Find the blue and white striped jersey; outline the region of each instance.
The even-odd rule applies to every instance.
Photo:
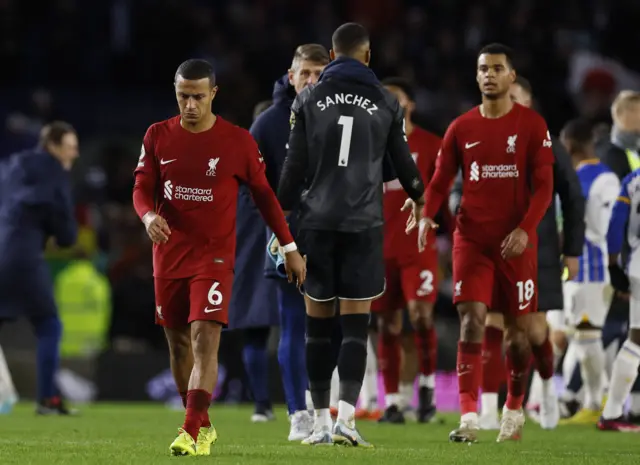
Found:
[[[625,239],[631,250],[628,263],[628,274],[640,278],[640,168],[629,174],[623,179],[621,190],[615,204],[610,223],[607,239],[610,254],[618,254],[622,251]]]
[[[615,174],[605,165],[598,160],[588,160],[579,164],[576,170],[586,200],[585,211],[585,241],[582,255],[579,260],[579,272],[574,281],[581,282],[609,282],[607,235],[613,207],[620,191],[620,182]]]

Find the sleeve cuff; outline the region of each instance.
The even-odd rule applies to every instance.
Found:
[[[291,243],[285,245],[281,247],[282,251],[282,252],[287,253],[293,252],[297,250],[298,250],[297,246],[295,242],[291,242]]]

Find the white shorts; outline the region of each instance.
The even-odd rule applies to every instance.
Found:
[[[640,329],[640,278],[636,278],[632,276],[629,277],[630,283],[630,303],[629,307],[630,309],[629,328],[636,329]]]
[[[562,309],[560,310],[546,310],[546,319],[549,326],[552,331],[561,331],[565,332],[567,330],[566,326],[566,317],[565,313]]]
[[[609,283],[583,283],[571,281],[564,283],[563,287],[565,312],[569,325],[574,327],[581,323],[589,323],[596,327],[602,328],[606,319],[613,293],[613,290]]]

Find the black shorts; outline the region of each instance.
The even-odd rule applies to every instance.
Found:
[[[307,277],[304,286],[306,295],[312,300],[321,301],[329,301],[337,298],[347,300],[366,300],[376,298],[384,292],[385,284],[385,270],[383,256],[383,227],[378,227],[358,232],[344,232],[306,229],[299,232],[297,240],[302,253],[307,256]]]

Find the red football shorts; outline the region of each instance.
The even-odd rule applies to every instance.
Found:
[[[405,308],[409,301],[435,302],[437,295],[437,282],[438,254],[436,248],[430,248],[410,259],[385,259],[385,293],[372,303],[372,312],[378,312],[392,311]]]
[[[529,244],[521,256],[505,260],[501,258],[499,248],[495,250],[488,249],[459,237],[454,239],[453,257],[454,304],[465,302],[480,302],[485,304],[490,310],[516,316],[537,311],[537,247]]]
[[[191,278],[173,279],[154,278],[155,290],[156,314],[155,318],[156,324],[170,328],[179,328],[197,320],[216,321],[225,326],[228,322],[228,306],[232,295],[233,271],[229,270],[218,271],[213,277],[196,276]]]

